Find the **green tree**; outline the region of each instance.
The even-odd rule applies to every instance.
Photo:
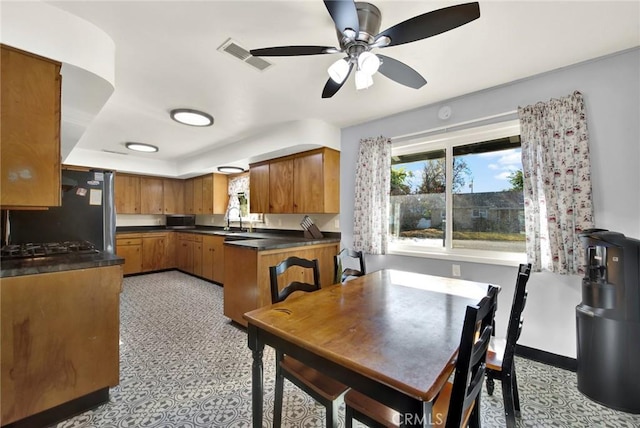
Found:
[[[405,195],[411,193],[411,188],[407,181],[408,179],[413,177],[413,172],[405,170],[404,166],[396,168],[392,167],[391,170],[391,184],[390,195]]]
[[[418,187],[415,193],[418,194],[444,193],[446,187],[445,170],[445,159],[442,158],[426,160],[422,172],[422,182]],[[464,188],[467,178],[471,179],[472,175],[470,170],[464,159],[455,157],[453,164],[453,178],[452,183],[453,187],[452,192],[457,193]]]
[[[523,171],[521,170],[516,170],[511,172],[507,178],[508,178],[510,185],[511,183],[511,188],[507,190],[512,190],[523,191]]]

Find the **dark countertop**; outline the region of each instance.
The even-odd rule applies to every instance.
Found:
[[[32,259],[25,258],[2,261],[0,269],[0,278],[47,273],[59,272],[72,270],[102,267],[116,265],[124,263],[124,259],[110,253],[99,252],[88,254],[67,254],[44,258],[44,257]]]
[[[341,238],[341,234],[336,232],[323,232],[324,238],[305,238],[302,231],[269,229],[256,229],[252,232],[234,230],[226,231],[222,228],[216,227],[199,226],[194,229],[167,229],[161,226],[143,226],[135,227],[121,227],[117,228],[117,233],[138,233],[168,231],[208,235],[224,236],[229,240],[225,242],[225,246],[233,246],[258,251],[287,248],[329,243],[340,242]]]

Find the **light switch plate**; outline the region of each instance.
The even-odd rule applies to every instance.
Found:
[[[460,277],[461,275],[460,265],[454,264],[452,266],[452,275],[455,277]]]

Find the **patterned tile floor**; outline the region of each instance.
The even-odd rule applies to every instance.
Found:
[[[120,385],[111,389],[109,403],[58,424],[57,428],[103,427],[137,428],[142,427],[184,428],[201,427],[251,427],[251,355],[247,347],[245,331],[233,325],[223,316],[222,288],[176,271],[125,278],[121,299],[121,366]],[[517,362],[522,406],[521,427],[640,427],[640,416],[613,411],[588,400],[577,391],[574,373],[519,358]],[[290,383],[285,382],[283,427],[324,427],[324,409]],[[498,384],[492,398],[483,392],[482,411],[483,427],[505,427],[500,388]],[[265,425],[270,427],[273,402],[274,352],[268,347],[265,351]]]

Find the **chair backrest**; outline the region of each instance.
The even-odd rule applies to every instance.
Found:
[[[300,291],[311,292],[320,289],[319,271],[317,259],[311,260],[300,258],[294,256],[286,259],[275,266],[270,267],[270,274],[271,296],[272,303],[280,302],[284,300],[291,294],[296,291]],[[279,291],[278,277],[284,273],[288,269],[294,266],[298,266],[307,269],[312,269],[313,277],[313,283],[297,281],[293,281]]]
[[[467,306],[456,364],[454,378],[445,428],[459,428],[463,422],[469,408],[475,401],[476,411],[480,411],[479,396],[484,378],[486,356],[492,331],[493,320],[496,308],[498,287],[489,286],[488,293],[477,306]]]
[[[334,256],[334,278],[336,283],[343,282],[349,276],[361,276],[366,274],[366,269],[364,255],[363,251],[357,251],[347,248],[343,248],[338,254]],[[359,265],[359,269],[343,269],[343,258],[347,257],[358,260]]]
[[[502,371],[510,370],[514,356],[516,343],[520,336],[523,324],[523,318],[522,314],[526,304],[527,296],[527,291],[526,286],[529,279],[531,268],[531,264],[520,264],[519,268],[511,310],[508,324],[505,348],[503,360]]]

